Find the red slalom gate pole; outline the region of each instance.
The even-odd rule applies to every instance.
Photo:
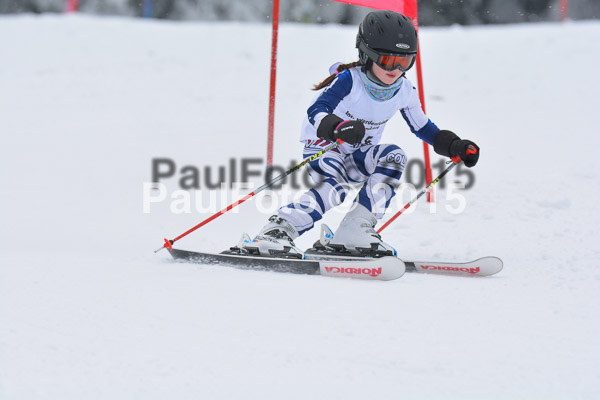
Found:
[[[305,159],[297,165],[289,169],[282,174],[261,186],[256,190],[250,193],[213,215],[198,224],[182,234],[171,240],[165,238],[163,246],[154,251],[156,253],[164,248],[172,249],[172,245],[177,241],[222,215],[254,196],[258,193],[278,182],[310,162],[320,157],[328,151],[344,143],[342,140],[338,139],[337,141],[324,147],[318,152]]]
[[[426,114],[425,98],[424,93],[424,86],[422,72],[420,55],[421,53],[419,48],[416,59],[417,77],[418,84],[419,90],[419,96],[423,111]],[[423,142],[424,155],[426,184],[430,184],[432,181],[432,171],[430,162],[429,147],[428,143]],[[435,197],[433,192],[429,192],[428,197],[428,202],[435,202]]]
[[[560,0],[559,3],[559,8],[560,20],[561,22],[565,22],[567,20],[568,14],[568,0]]]
[[[400,210],[378,229],[376,233],[380,233],[405,211],[423,195],[431,190],[435,184],[436,184],[449,172],[461,161],[457,156],[448,162],[453,163],[448,167],[434,180],[421,191],[417,196],[412,199]]]
[[[268,168],[272,166],[273,160],[274,132],[274,116],[275,108],[276,86],[277,58],[278,36],[279,14],[279,0],[273,0],[272,43],[271,59],[270,80],[269,105],[268,126],[267,155],[267,159],[266,164]]]
[[[78,9],[78,0],[68,0],[67,3],[67,12],[76,12]]]

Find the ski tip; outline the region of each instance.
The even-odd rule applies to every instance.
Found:
[[[503,268],[503,263],[500,258],[492,256],[487,256],[468,262],[439,262],[435,261],[419,262],[409,262],[412,271],[423,273],[447,275],[480,277],[494,275],[500,272]]]
[[[502,259],[498,258],[500,257],[491,256],[490,257],[486,257],[490,259],[489,261],[492,266],[495,266],[495,272],[492,273],[493,275],[502,271],[504,266]]]

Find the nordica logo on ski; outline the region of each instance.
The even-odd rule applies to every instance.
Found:
[[[471,268],[464,268],[443,266],[425,265],[419,265],[420,268],[427,270],[453,271],[456,272],[467,272],[472,274],[476,274],[480,272],[480,268],[479,267]]]
[[[382,268],[351,268],[329,267],[325,267],[325,270],[330,273],[346,274],[363,275],[368,275],[372,277],[378,277],[382,272]]]

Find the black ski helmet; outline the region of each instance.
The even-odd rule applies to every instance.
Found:
[[[402,14],[392,11],[381,10],[368,13],[359,26],[356,42],[356,46],[359,51],[359,57],[361,64],[368,66],[369,61],[374,62],[381,66],[382,56],[392,56],[407,57],[405,67],[394,67],[406,71],[411,68],[415,60],[418,48],[417,32],[410,19]]]

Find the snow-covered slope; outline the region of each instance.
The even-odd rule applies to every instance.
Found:
[[[483,150],[473,188],[460,192],[466,200],[465,211],[455,216],[444,209],[458,203],[439,190],[436,214],[425,201],[384,231],[384,239],[398,247],[401,257],[458,260],[496,254],[506,262],[504,272],[491,278],[471,279],[407,274],[400,280],[386,283],[244,271],[227,268],[173,263],[166,252],[152,254],[165,237],[175,237],[211,214],[204,212],[172,214],[170,200],[150,205],[150,213],[143,213],[143,183],[151,181],[151,159],[171,158],[178,166],[212,167],[214,181],[219,165],[228,168],[230,159],[265,158],[269,67],[270,26],[228,23],[171,23],[75,16],[29,17],[0,18],[0,188],[0,396],[4,399],[156,399],[457,398],[569,398],[594,399],[598,394],[600,256],[597,205],[599,176],[594,158],[600,142],[594,123],[600,90],[597,72],[600,26],[598,22],[490,27],[422,29],[422,47],[428,114],[440,126],[477,141]],[[355,60],[354,27],[282,25],[280,35],[275,151],[275,163],[285,167],[302,156],[298,139],[300,122],[312,96],[310,86],[324,78],[332,62]],[[179,242],[184,249],[216,251],[235,243],[244,230],[254,235],[269,216],[250,201]],[[388,125],[385,141],[399,143],[413,159],[422,157],[421,144],[398,117]],[[164,182],[170,195],[179,188],[180,174]],[[324,221],[336,227],[343,214],[333,211]],[[298,241],[306,247],[317,238],[313,231]],[[406,190],[394,209],[409,199]]]

